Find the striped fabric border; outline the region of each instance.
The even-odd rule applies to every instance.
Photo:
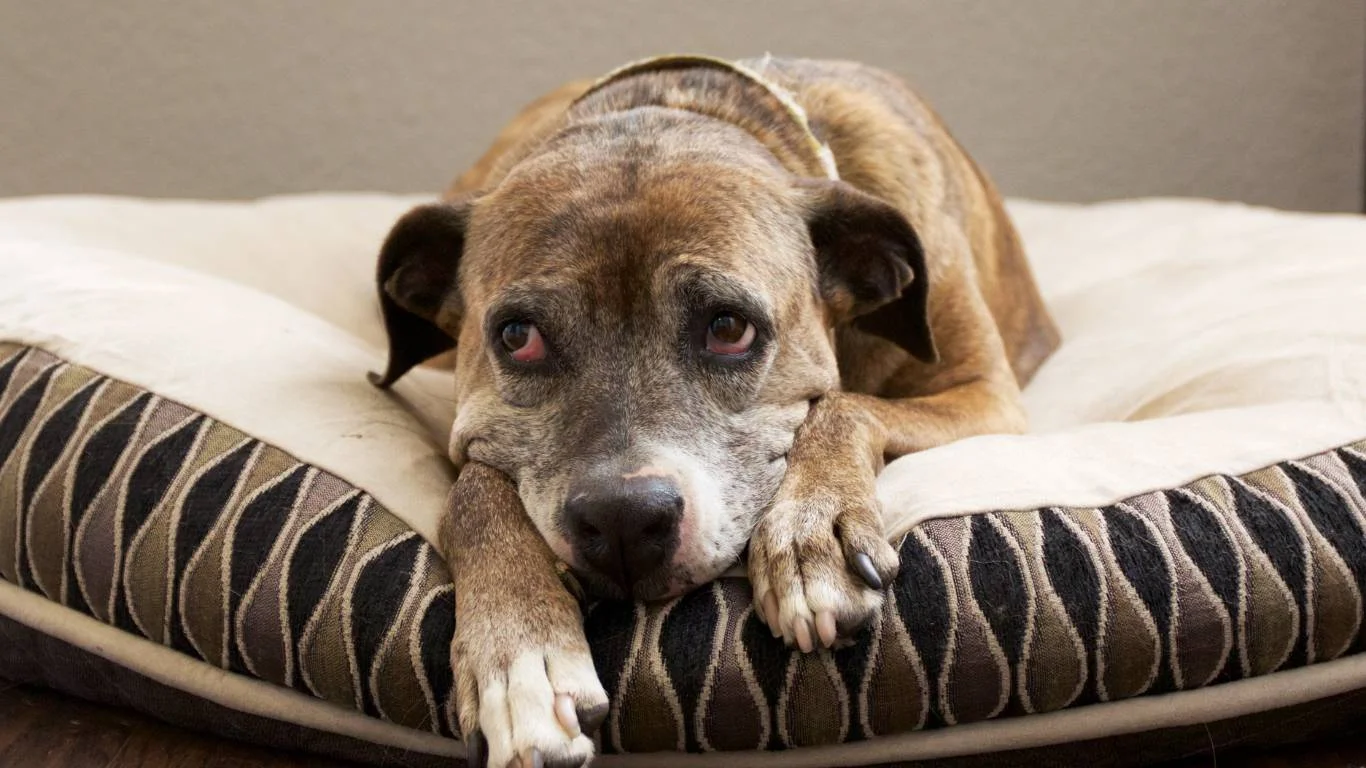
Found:
[[[985,513],[925,522],[901,542],[903,568],[880,618],[849,649],[805,655],[787,651],[753,617],[745,580],[727,578],[663,605],[597,604],[587,612],[588,635],[613,706],[602,736],[605,752],[771,750],[840,742],[1206,686],[1325,661],[1361,650],[1366,567],[1366,445],[1365,441],[1236,477],[1215,476],[1096,509],[1053,508]],[[455,736],[447,649],[453,629],[453,595],[440,558],[418,536],[358,488],[188,408],[33,349],[0,344],[0,576],[66,606],[215,665],[296,689],[406,726]]]
[[[453,595],[444,564],[428,544],[368,495],[341,479],[183,406],[34,349],[0,344],[0,577],[56,602],[220,667],[276,683],[407,726],[453,736],[448,648],[453,629]]]

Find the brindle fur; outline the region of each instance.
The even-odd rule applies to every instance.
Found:
[[[895,573],[898,557],[883,538],[873,481],[886,459],[978,434],[1022,431],[1020,390],[1059,342],[998,193],[925,104],[892,75],[854,63],[765,59],[745,63],[792,92],[808,114],[812,131],[831,148],[846,186],[828,183],[802,149],[802,131],[766,90],[732,73],[693,66],[634,75],[580,98],[590,81],[573,82],[533,103],[506,127],[487,154],[451,186],[441,206],[417,210],[396,227],[381,257],[381,278],[392,347],[388,380],[455,343],[456,420],[450,454],[462,468],[441,539],[457,588],[456,664],[462,728],[483,730],[495,763],[539,753],[567,765],[590,758],[591,744],[553,727],[552,698],[569,697],[583,714],[606,703],[585,647],[578,613],[556,574],[556,558],[572,562],[573,552],[556,520],[569,478],[596,463],[673,474],[692,496],[695,536],[676,566],[638,584],[634,597],[651,598],[677,593],[718,575],[747,543],[757,614],[790,643],[807,650],[849,635],[877,610],[883,596],[852,573],[849,559],[867,553],[885,584]],[[678,297],[699,294],[748,299],[768,317],[773,339],[758,368],[731,375],[680,361],[678,320],[690,312]],[[822,211],[836,221],[908,222],[923,254],[866,286],[811,247]],[[490,314],[510,302],[535,305],[566,364],[541,377],[508,374],[490,355]],[[867,291],[890,280],[902,299],[869,302]]]

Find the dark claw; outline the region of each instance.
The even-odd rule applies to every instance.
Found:
[[[854,554],[852,566],[855,572],[871,588],[875,590],[883,590],[883,583],[881,578],[878,574],[868,554],[861,552]]]
[[[596,734],[602,725],[610,709],[608,702],[591,707],[578,709],[577,714],[581,730],[585,735],[591,738]]]
[[[487,743],[481,731],[476,730],[466,738],[467,757],[466,762],[468,768],[487,768]]]

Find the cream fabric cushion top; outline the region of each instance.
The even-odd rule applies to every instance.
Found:
[[[1046,301],[1060,326],[1065,341],[1024,392],[1033,435],[978,437],[895,461],[879,480],[890,532],[898,532],[925,518],[997,509],[1028,509],[1043,506],[1099,506],[1149,490],[1174,487],[1213,473],[1239,474],[1346,444],[1366,436],[1366,217],[1291,213],[1211,201],[1158,199],[1075,206],[1016,201],[1009,206],[1028,250]]]
[[[430,372],[407,379],[398,390],[408,410],[366,382],[366,371],[383,369],[384,349],[372,279],[374,255],[388,227],[408,205],[403,199],[331,195],[241,203],[166,202],[100,198],[36,198],[0,202],[0,339],[38,346],[67,360],[173,399],[343,478],[366,491],[431,542],[453,474],[439,434],[450,421],[449,382]]]
[[[1219,472],[1238,473],[1366,437],[1366,220],[1356,216],[1294,214],[1205,201],[1147,200],[1083,206],[1013,201],[1010,206],[1066,342],[1025,392],[1034,434],[975,438],[892,462],[878,483],[890,536],[927,517],[1047,505],[1092,506]],[[362,486],[431,541],[451,472],[444,458],[444,431],[451,418],[449,373],[418,370],[396,388],[408,412],[368,385],[364,373],[383,367],[384,343],[372,282],[373,259],[390,224],[424,197],[368,195],[306,195],[242,202],[173,202],[94,197],[31,198],[0,202],[0,339],[29,343],[194,407]]]

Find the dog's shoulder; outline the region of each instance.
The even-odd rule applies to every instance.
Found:
[[[743,62],[792,93],[805,112],[813,133],[830,148],[842,179],[891,203],[905,214],[925,242],[932,283],[932,300],[963,302],[962,292],[971,283],[980,294],[996,324],[1017,381],[1025,383],[1059,343],[1059,335],[1034,282],[1022,244],[994,184],[952,135],[939,115],[904,79],[878,68],[854,61],[762,58]],[[970,254],[950,245],[964,241]]]

